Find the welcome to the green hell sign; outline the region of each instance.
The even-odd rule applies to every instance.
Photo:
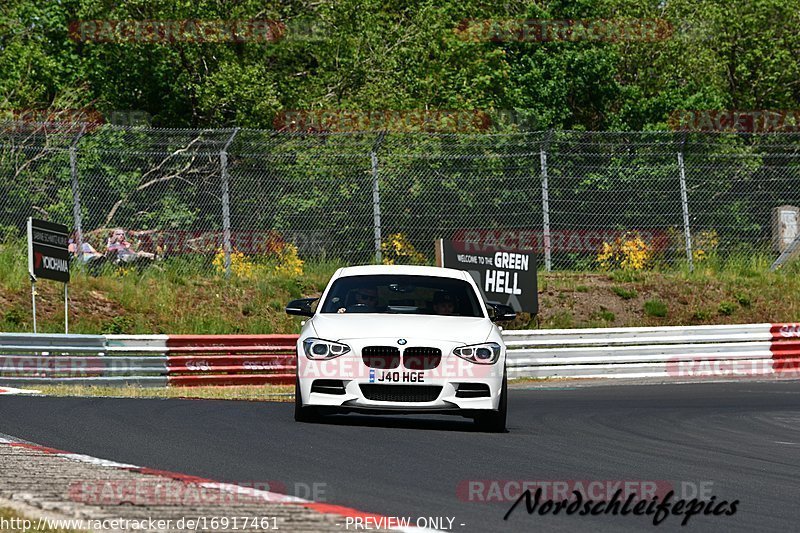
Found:
[[[487,265],[496,267],[504,270],[487,269],[484,281],[484,291],[493,293],[522,294],[522,290],[519,286],[519,271],[529,271],[530,257],[519,253],[496,252],[493,257],[487,258]],[[514,272],[509,272],[509,270],[517,270]]]
[[[522,253],[510,251],[496,251],[492,253],[463,253],[457,252],[452,241],[441,240],[437,241],[437,265],[469,272],[480,289],[484,298],[488,302],[500,303],[511,306],[515,311],[534,314],[538,312],[538,297],[535,260],[532,253]]]

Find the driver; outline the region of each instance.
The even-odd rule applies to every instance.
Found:
[[[354,303],[357,305],[364,305],[369,311],[366,312],[376,311],[377,307],[378,297],[376,288],[360,288],[355,291],[354,298]]]
[[[340,308],[338,312],[341,313],[346,312],[347,310],[359,312],[377,312],[378,310],[377,304],[378,300],[378,294],[376,288],[367,287],[363,287],[355,290],[353,294],[353,299],[349,309],[344,308]]]

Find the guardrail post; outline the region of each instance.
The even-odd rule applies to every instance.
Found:
[[[693,261],[692,244],[688,203],[688,198],[685,174],[684,155],[685,136],[684,135],[679,151],[677,155],[679,171],[682,209],[684,229],[686,256],[690,271],[693,271]]]
[[[381,228],[381,205],[379,181],[377,152],[385,137],[385,132],[382,132],[377,139],[370,154],[371,158],[373,204],[374,245],[375,261],[379,265],[382,261],[381,243],[382,239]]]
[[[543,222],[543,231],[545,270],[549,273],[552,269],[550,223],[549,212],[549,189],[548,184],[547,147],[553,131],[548,132],[544,143],[540,149],[541,179],[542,200]]]
[[[222,196],[223,233],[224,264],[226,277],[230,277],[231,267],[231,254],[232,250],[231,239],[230,204],[228,164],[228,157],[227,150],[237,134],[240,128],[236,128],[227,141],[220,153]]]

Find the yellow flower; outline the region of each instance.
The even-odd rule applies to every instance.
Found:
[[[278,254],[279,263],[275,268],[276,273],[293,277],[297,277],[302,276],[304,272],[303,269],[304,261],[299,258],[297,246],[290,244],[285,244]]]
[[[382,258],[383,264],[391,265],[398,264],[427,264],[427,259],[423,254],[416,250],[414,246],[409,242],[407,236],[402,233],[396,233],[389,236],[388,239],[381,244]]]
[[[693,246],[693,259],[697,262],[701,262],[708,258],[708,256],[716,251],[719,243],[719,237],[715,230],[705,230],[700,232],[694,239]]]
[[[253,276],[254,272],[254,265],[244,254],[234,249],[230,254],[230,271],[232,275],[241,278],[249,278]],[[225,261],[225,251],[221,247],[217,252],[212,262],[217,274],[226,274]]]
[[[611,243],[603,242],[597,256],[596,260],[602,270],[613,270],[617,269],[628,270],[643,270],[649,267],[652,260],[653,250],[641,237],[637,232],[627,232],[622,236],[618,237]]]

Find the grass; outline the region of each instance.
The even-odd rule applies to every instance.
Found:
[[[179,398],[237,400],[266,401],[293,401],[294,385],[235,386],[219,387],[212,386],[190,387],[143,387],[135,386],[113,387],[74,385],[48,385],[35,387],[43,394],[48,396],[111,397],[140,398]]]
[[[4,507],[0,507],[0,519],[6,522],[10,525],[19,525],[19,527],[5,528],[0,528],[0,532],[5,532],[26,533],[35,531],[38,533],[76,533],[81,530],[63,529],[59,529],[47,527],[47,521],[42,522],[43,528],[37,529],[38,525],[39,519],[20,514],[14,509]]]
[[[637,297],[639,295],[635,289],[629,289],[619,286],[615,286],[611,288],[615,294],[624,300],[629,300]]]
[[[566,311],[563,311],[553,316],[546,324],[546,328],[565,329],[569,329],[575,327],[574,318],[572,314]]]
[[[613,322],[616,318],[614,313],[604,308],[602,308],[593,314],[593,318],[605,322]]]
[[[274,260],[254,260],[251,277],[227,279],[215,273],[210,261],[188,256],[165,260],[138,272],[109,268],[96,278],[76,268],[70,286],[70,331],[74,333],[167,334],[193,333],[204,334],[233,334],[299,333],[301,318],[286,316],[282,309],[290,299],[320,295],[333,272],[343,264],[332,261],[307,261],[300,277],[276,274]],[[536,317],[522,317],[506,328],[557,328],[683,324],[787,322],[800,321],[800,261],[773,272],[768,271],[774,257],[753,252],[725,259],[715,256],[696,262],[692,273],[683,265],[668,269],[634,272],[617,271],[607,272],[568,271],[538,272],[540,314]],[[25,246],[18,243],[0,243],[0,332],[32,332],[30,289],[26,271]],[[54,333],[63,331],[63,285],[45,280],[37,284],[38,331]]]
[[[647,273],[645,272],[631,271],[619,270],[610,272],[608,276],[612,281],[621,282],[639,282],[643,281]]]
[[[283,312],[284,305],[292,299],[320,294],[333,272],[342,265],[336,262],[305,262],[303,276],[286,276],[275,273],[275,263],[265,262],[255,265],[252,277],[227,279],[223,276],[214,274],[212,266],[177,258],[147,267],[141,273],[132,269],[122,270],[107,266],[100,276],[94,277],[79,268],[72,268],[70,287],[70,333],[121,333],[125,334],[168,333],[282,333],[299,331],[299,322]],[[0,244],[0,332],[32,331],[30,292],[24,255],[19,253],[20,247]],[[40,332],[63,332],[64,316],[63,287],[60,283],[43,280],[37,283],[37,323]]]
[[[693,312],[692,317],[695,321],[706,321],[711,318],[713,314],[709,310],[705,309],[698,309]]]
[[[660,300],[656,299],[645,301],[644,306],[644,311],[646,315],[654,317],[666,317],[668,312],[668,308],[666,304]]]

